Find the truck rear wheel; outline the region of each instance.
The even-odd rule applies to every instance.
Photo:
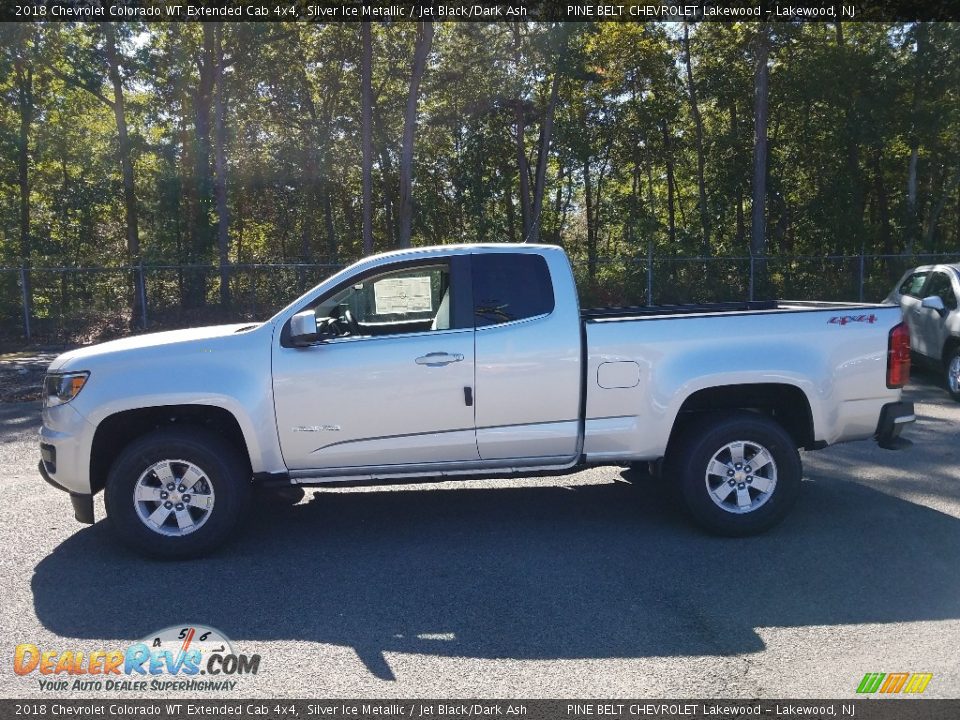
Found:
[[[680,481],[687,506],[699,525],[714,533],[729,536],[746,536],[763,532],[781,521],[797,498],[801,482],[802,468],[798,452],[791,438],[780,425],[763,415],[746,411],[737,411],[727,414],[713,414],[705,416],[687,427],[673,451],[671,475]]]
[[[237,524],[247,509],[251,492],[250,472],[234,448],[215,434],[201,429],[168,428],[155,431],[134,441],[123,450],[111,468],[105,490],[105,502],[109,526],[121,540],[142,554],[160,558],[193,558],[208,552],[222,543]]]

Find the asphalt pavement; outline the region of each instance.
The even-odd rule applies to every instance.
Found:
[[[613,467],[594,468],[569,477],[312,491],[296,506],[258,504],[244,533],[212,557],[184,562],[145,561],[116,543],[102,521],[90,527],[75,523],[67,496],[44,483],[36,471],[39,411],[37,403],[6,403],[0,412],[0,697],[100,697],[104,691],[43,692],[36,673],[21,677],[13,672],[14,647],[22,642],[58,652],[120,649],[167,626],[202,622],[227,634],[237,651],[262,656],[258,674],[241,677],[232,692],[171,694],[198,697],[851,697],[866,672],[933,672],[926,697],[960,697],[960,432],[960,407],[930,377],[916,376],[905,396],[917,402],[918,422],[906,431],[914,446],[889,452],[866,440],[803,455],[805,480],[799,503],[783,524],[758,538],[711,538],[690,524],[669,483]],[[150,697],[157,693],[120,691],[116,697]],[[103,519],[102,499],[97,497],[96,517]]]

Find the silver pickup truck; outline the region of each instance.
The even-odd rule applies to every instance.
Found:
[[[49,482],[70,493],[78,521],[93,523],[93,495],[103,489],[108,522],[125,543],[154,556],[188,557],[209,551],[242,523],[255,485],[307,485],[568,472],[585,465],[659,462],[668,481],[679,483],[693,517],[708,530],[727,535],[757,534],[781,520],[801,490],[799,450],[873,437],[886,447],[895,446],[902,426],[914,420],[912,404],[900,399],[909,371],[909,334],[899,308],[880,305],[763,302],[688,306],[582,310],[568,258],[558,246],[500,244],[431,247],[387,253],[360,261],[318,285],[264,323],[193,329],[132,337],[64,353],[51,364],[45,382],[40,471]]]

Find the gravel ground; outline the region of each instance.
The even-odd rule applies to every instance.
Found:
[[[59,651],[118,649],[163,627],[196,621],[225,631],[239,652],[261,654],[260,674],[244,677],[227,697],[575,697],[851,697],[864,672],[933,672],[926,696],[960,697],[960,468],[958,464],[960,407],[929,379],[919,375],[906,394],[917,403],[919,422],[907,431],[916,445],[899,453],[881,450],[868,441],[805,454],[805,482],[799,505],[782,525],[761,537],[737,540],[707,537],[690,525],[667,484],[607,466],[567,477],[313,492],[295,506],[259,506],[243,536],[211,558],[164,563],[142,560],[114,542],[102,522],[87,527],[73,521],[68,497],[45,484],[36,473],[37,403],[0,404],[0,629],[0,697],[42,697],[36,674],[21,678],[11,671],[14,645],[28,642]],[[97,697],[105,692],[47,692],[46,697]],[[167,697],[209,697],[214,694],[174,692]],[[121,697],[157,696],[153,693],[122,692]]]
[[[6,403],[13,402],[22,402],[39,399],[43,377],[47,367],[57,355],[56,351],[41,349],[34,350],[0,354],[0,402]]]

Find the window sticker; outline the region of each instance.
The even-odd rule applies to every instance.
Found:
[[[429,312],[433,310],[430,276],[419,276],[415,277],[387,278],[374,283],[374,290],[376,314],[403,314],[421,312]]]

